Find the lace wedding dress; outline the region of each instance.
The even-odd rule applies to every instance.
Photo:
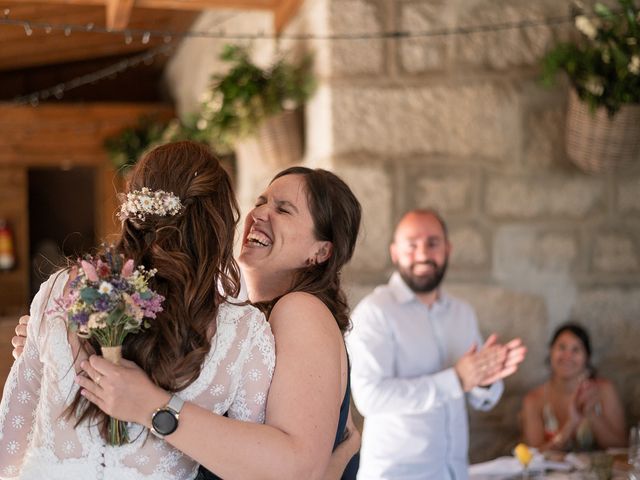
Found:
[[[24,352],[14,364],[6,382],[0,408],[0,478],[68,480],[79,479],[158,480],[191,479],[196,477],[198,464],[137,424],[129,424],[130,443],[120,447],[107,445],[94,426],[83,423],[74,429],[74,422],[65,419],[63,413],[75,396],[78,387],[75,383],[74,354],[67,338],[66,324],[61,317],[45,313],[54,306],[53,300],[60,297],[68,276],[64,273],[53,277],[42,285],[32,304],[27,341]],[[229,417],[254,422],[264,422],[266,399],[275,364],[274,340],[265,317],[253,307],[224,304],[219,307],[216,333],[212,339],[212,347],[204,362],[199,378],[177,394],[182,398],[219,414],[227,412]]]

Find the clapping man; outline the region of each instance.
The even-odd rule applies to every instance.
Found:
[[[502,379],[514,373],[524,358],[526,351],[519,338],[502,345],[495,334],[482,343],[474,310],[466,303],[445,293],[440,287],[445,274],[451,249],[445,223],[437,212],[430,210],[414,210],[405,214],[397,226],[390,252],[396,270],[388,283],[377,288],[360,302],[352,314],[353,330],[347,337],[352,364],[352,390],[356,406],[365,418],[358,480],[388,479],[399,480],[458,480],[467,478],[468,460],[468,424],[465,400],[475,409],[488,410],[496,404],[503,391]]]

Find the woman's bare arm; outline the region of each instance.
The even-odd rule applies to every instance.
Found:
[[[276,368],[267,401],[266,424],[253,424],[223,417],[190,403],[186,403],[180,415],[179,428],[165,440],[223,478],[318,479],[323,477],[327,469],[336,432],[341,400],[341,354],[344,347],[340,331],[327,308],[316,297],[303,293],[293,293],[282,298],[271,312],[270,322],[276,343]],[[93,356],[87,371],[92,378],[100,377],[100,386],[85,378],[77,378],[87,397],[108,414],[120,419],[140,423],[149,427],[152,413],[168,401],[169,395],[149,381],[141,370],[129,362],[120,367],[110,364],[102,358]]]
[[[595,399],[586,406],[585,414],[589,419],[590,425],[599,447],[604,449],[612,447],[624,447],[627,443],[624,410],[618,394],[614,386],[610,381],[604,379],[600,379],[595,382],[596,395]]]

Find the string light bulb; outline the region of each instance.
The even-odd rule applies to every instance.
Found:
[[[150,32],[146,31],[145,31],[142,37],[142,44],[148,44],[148,43],[150,39]]]
[[[26,37],[27,36],[31,36],[33,33],[33,31],[29,23],[27,22],[26,21],[23,25]]]

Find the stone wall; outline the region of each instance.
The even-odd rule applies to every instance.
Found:
[[[548,338],[555,326],[568,319],[578,319],[592,332],[595,363],[602,374],[613,379],[622,394],[629,421],[640,418],[640,168],[596,176],[585,175],[567,161],[563,144],[566,85],[549,91],[539,86],[537,61],[553,40],[566,36],[569,24],[460,35],[428,36],[396,39],[280,41],[280,48],[315,49],[321,87],[306,109],[306,164],[332,169],[346,179],[364,206],[364,230],[354,259],[345,277],[354,304],[380,282],[385,282],[392,269],[387,250],[395,223],[404,211],[414,207],[437,207],[448,221],[454,247],[446,287],[475,306],[484,335],[498,331],[504,340],[520,335],[529,347],[528,358],[518,373],[507,381],[504,399],[491,413],[471,415],[471,460],[476,461],[510,451],[518,437],[518,413],[523,393],[548,377],[545,362]],[[425,31],[556,17],[569,14],[570,0],[308,0],[287,31],[325,34],[394,31]],[[239,166],[241,198],[253,197],[251,182],[241,178],[269,173]]]

